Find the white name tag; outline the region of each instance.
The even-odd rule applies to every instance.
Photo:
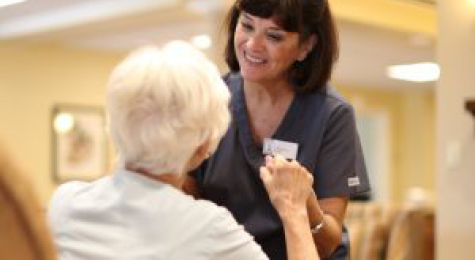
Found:
[[[287,159],[296,159],[298,150],[298,144],[296,143],[289,142],[267,138],[264,139],[263,150],[263,154],[276,156],[277,154],[282,156]]]
[[[356,177],[352,177],[348,178],[348,186],[351,187],[357,186],[361,184],[360,183],[358,176],[354,176]]]

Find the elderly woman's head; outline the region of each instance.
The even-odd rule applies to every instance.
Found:
[[[107,93],[107,107],[110,131],[120,158],[120,163],[155,174],[172,173],[182,173],[190,168],[190,160],[200,148],[205,148],[207,152],[213,152],[222,136],[227,129],[230,118],[228,107],[230,95],[228,90],[221,78],[217,69],[203,54],[184,42],[175,41],[160,49],[153,47],[144,47],[134,52],[115,68],[110,80]]]
[[[281,61],[286,67],[288,78],[298,93],[311,92],[324,87],[330,78],[333,66],[338,56],[338,49],[337,34],[327,0],[236,0],[227,16],[227,25],[228,37],[225,52],[226,61],[231,71],[240,71],[242,67],[239,50],[239,33],[244,34],[249,38],[256,36],[247,41],[248,46],[254,50],[248,49],[249,60],[256,63],[267,58],[266,55],[259,55],[263,52],[270,53],[272,48],[282,44],[283,37],[278,35],[279,29],[288,32],[297,34],[298,47],[306,51],[304,56],[298,54],[292,59],[292,50],[283,48],[279,52],[291,57],[277,57],[282,59],[288,59],[287,63]],[[268,34],[261,37],[257,34],[259,22],[254,22],[255,18],[268,19],[277,25],[267,27]],[[305,44],[311,44],[310,48],[307,52]],[[244,21],[243,27],[239,26]],[[255,71],[260,69],[251,69]]]

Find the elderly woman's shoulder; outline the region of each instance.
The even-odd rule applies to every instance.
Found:
[[[92,190],[96,189],[100,186],[104,186],[104,183],[111,177],[107,176],[91,182],[81,181],[69,181],[59,185],[54,191],[50,201],[50,207],[58,207],[67,206],[73,200],[82,196],[86,196],[90,197]]]
[[[207,217],[202,218],[203,224],[209,223],[208,228],[215,228],[215,234],[227,234],[235,232],[238,237],[241,236],[241,238],[245,237],[251,239],[250,235],[245,231],[243,226],[238,223],[228,209],[206,200],[197,200],[201,207],[203,207],[207,213]]]
[[[225,216],[227,215],[232,216],[228,209],[224,207],[218,205],[211,201],[204,199],[193,199],[195,200],[194,205],[195,209],[201,211],[209,213],[210,215],[219,216]]]
[[[210,201],[202,199],[195,199],[190,196],[182,197],[182,199],[190,200],[191,203],[177,203],[176,205],[180,204],[187,207],[182,207],[178,206],[177,210],[183,218],[184,223],[192,222],[196,229],[203,229],[214,234],[226,233],[232,230],[243,229],[237,222],[232,215],[229,210]]]
[[[91,185],[87,182],[73,181],[69,181],[58,186],[54,192],[50,200],[48,208],[48,215],[51,223],[63,223],[65,220],[70,207],[73,203],[75,197],[79,194],[85,189]]]
[[[63,183],[58,186],[55,190],[53,194],[52,199],[53,200],[56,198],[63,198],[72,196],[77,193],[81,191],[81,190],[90,186],[91,184],[87,182],[79,181],[68,181],[70,182]]]
[[[213,216],[213,218],[223,219],[227,219],[233,222],[235,222],[234,218],[228,209],[224,207],[218,205],[211,201],[203,199],[199,199],[195,201],[197,202],[197,204],[200,208],[201,209],[205,210],[210,213],[209,214]]]

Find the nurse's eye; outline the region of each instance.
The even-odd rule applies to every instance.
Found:
[[[283,37],[281,34],[277,33],[268,33],[267,36],[267,38],[274,42],[278,42],[282,41]]]
[[[244,31],[251,31],[253,30],[253,26],[250,24],[246,22],[241,22],[241,25],[244,29]]]

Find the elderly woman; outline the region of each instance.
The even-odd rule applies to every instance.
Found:
[[[141,49],[131,54],[113,71],[107,91],[107,108],[110,132],[119,156],[114,174],[90,183],[80,182],[71,182],[61,185],[53,195],[49,210],[49,216],[55,242],[61,259],[260,259],[268,259],[260,247],[246,231],[237,223],[226,209],[204,200],[196,200],[180,191],[186,173],[196,167],[215,150],[218,142],[227,129],[230,118],[228,107],[230,95],[215,66],[199,52],[183,42],[172,42],[161,50],[151,47]],[[289,259],[318,259],[308,224],[308,214],[305,205],[311,191],[312,177],[295,162],[288,162],[281,157],[268,158],[265,167],[261,167],[262,184],[269,192],[269,196],[284,223]]]

